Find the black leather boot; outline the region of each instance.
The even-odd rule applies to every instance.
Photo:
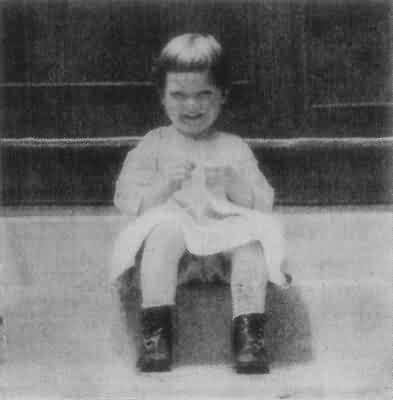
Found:
[[[257,373],[262,374],[269,373],[269,364],[264,342],[264,326],[267,319],[265,314],[254,313],[237,316],[233,321],[232,333],[233,343],[234,367],[238,373]]]
[[[172,362],[172,306],[161,306],[143,309],[141,313],[142,340],[139,359],[137,365],[142,372],[151,372],[170,371]]]

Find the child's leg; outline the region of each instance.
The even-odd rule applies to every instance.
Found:
[[[142,307],[141,316],[142,340],[138,365],[141,371],[148,372],[170,370],[172,361],[172,311],[175,301],[178,273],[178,264],[185,251],[185,245],[182,232],[174,223],[158,225],[152,232],[146,240],[141,265],[141,277]]]
[[[164,305],[173,305],[175,302],[175,298],[178,274],[178,265],[180,260],[186,249],[182,231],[174,224],[167,223],[159,225],[155,228],[146,240],[141,265],[141,279],[142,301],[142,308],[153,307]]]
[[[262,247],[258,242],[253,242],[239,247],[231,251],[231,262],[232,266],[231,281],[231,287],[233,307],[233,317],[240,315],[252,313],[264,313],[265,309],[265,303],[267,279],[267,272],[265,260]]]
[[[231,251],[232,268],[231,285],[233,308],[233,313],[232,334],[235,369],[240,373],[269,373],[269,368],[268,359],[264,344],[264,326],[266,321],[265,306],[266,289],[268,278],[265,260],[262,248],[260,244],[255,241]]]

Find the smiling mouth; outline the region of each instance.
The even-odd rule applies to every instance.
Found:
[[[185,115],[182,117],[188,120],[196,120],[200,119],[203,115],[204,114],[199,114],[195,115]]]

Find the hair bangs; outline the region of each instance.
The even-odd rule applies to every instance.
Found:
[[[162,50],[162,58],[168,60],[168,65],[182,69],[208,69],[216,62],[222,52],[220,44],[210,35],[186,34],[177,37],[170,41],[166,47]]]
[[[227,62],[221,46],[213,36],[207,34],[189,33],[174,37],[163,49],[153,71],[155,76],[155,81],[160,90],[164,89],[167,72],[192,72],[209,71],[214,83],[222,89],[226,89],[229,85],[229,78]]]

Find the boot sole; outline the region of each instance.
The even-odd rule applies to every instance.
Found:
[[[167,372],[171,370],[171,365],[167,360],[163,360],[161,361],[157,361],[151,362],[145,365],[140,365],[138,366],[140,371],[143,372]]]
[[[235,367],[236,372],[240,374],[268,374],[270,371],[269,367],[265,366],[261,366],[260,364],[255,364],[246,363],[242,364],[236,364]]]

